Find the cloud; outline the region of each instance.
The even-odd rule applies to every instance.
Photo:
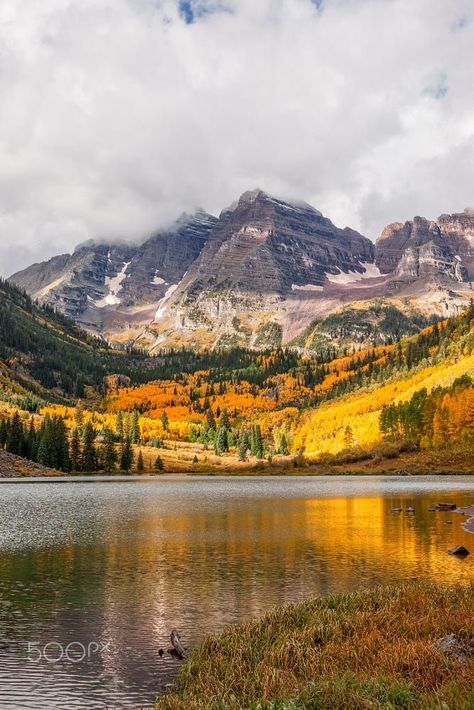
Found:
[[[31,262],[73,248],[78,242],[92,237],[138,239],[199,205],[216,214],[242,192],[257,186],[280,195],[307,200],[342,226],[348,224],[375,238],[385,224],[421,213],[431,217],[473,204],[474,168],[474,10],[471,0],[282,0],[68,0],[31,0],[26,13],[22,0],[2,0],[0,10],[0,272],[6,274]]]

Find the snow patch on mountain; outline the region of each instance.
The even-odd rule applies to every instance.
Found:
[[[105,277],[105,286],[108,291],[107,295],[102,299],[95,301],[95,304],[99,309],[107,306],[118,305],[121,303],[121,299],[118,295],[122,287],[122,283],[127,276],[126,272],[131,261],[125,263],[120,272],[115,277]]]
[[[179,284],[173,284],[175,285],[170,285],[166,292],[164,296],[158,303],[158,309],[157,309],[154,321],[156,322],[161,319],[165,312],[166,308],[166,304],[169,299],[177,288],[178,288]]]
[[[339,274],[333,274],[327,273],[326,277],[331,283],[338,284],[347,284],[363,280],[369,278],[377,278],[383,276],[383,275],[374,263],[366,263],[362,262],[361,266],[365,269],[364,272],[350,271],[346,273],[339,270]]]
[[[323,291],[323,286],[311,284],[301,285],[292,284],[292,291]]]

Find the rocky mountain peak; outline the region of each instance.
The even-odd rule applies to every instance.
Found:
[[[139,244],[94,240],[80,244],[72,254],[59,256],[14,275],[12,280],[42,302],[54,306],[84,326],[114,341],[138,343],[149,348],[187,344],[191,346],[240,345],[255,347],[290,341],[317,319],[323,318],[349,303],[385,298],[427,304],[426,309],[445,315],[463,307],[470,292],[469,282],[474,278],[474,210],[428,220],[420,216],[404,223],[397,222],[387,226],[375,244],[354,229],[338,227],[318,210],[305,202],[286,200],[258,189],[245,192],[217,218],[200,209],[191,214],[185,213],[171,225],[154,233]]]
[[[411,279],[426,275],[436,274],[460,281],[468,281],[474,279],[474,213],[470,210],[466,210],[462,213],[441,215],[436,221],[417,216],[412,221],[392,224],[385,228],[376,243],[376,263],[381,272],[387,274],[393,273],[402,278]]]

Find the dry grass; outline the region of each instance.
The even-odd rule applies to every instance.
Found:
[[[164,464],[164,473],[213,474],[228,475],[301,475],[392,474],[402,470],[415,474],[423,474],[435,472],[446,474],[474,474],[473,451],[466,448],[451,448],[447,450],[432,450],[410,451],[401,449],[399,445],[381,444],[369,451],[346,455],[327,455],[315,460],[302,459],[292,456],[275,456],[271,463],[252,458],[245,462],[239,461],[234,452],[219,456],[214,455],[212,450],[205,451],[202,445],[197,443],[166,441],[165,448],[158,449],[148,446],[141,446],[145,464],[145,475],[154,471],[156,458],[159,454]],[[140,446],[135,448],[135,463]],[[195,455],[198,461],[194,462]]]
[[[474,585],[467,588],[443,588],[427,585],[391,587],[313,599],[301,604],[277,608],[258,621],[230,628],[220,636],[206,638],[182,669],[173,692],[157,702],[156,710],[305,710],[347,710],[407,708],[419,710],[474,710],[474,654],[463,664],[432,649],[433,641],[450,633],[456,633],[468,643],[474,636]]]

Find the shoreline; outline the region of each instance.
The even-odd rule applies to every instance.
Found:
[[[257,620],[229,627],[220,634],[206,637],[184,663],[172,688],[156,701],[155,710],[203,710],[216,710],[221,707],[243,710],[252,707],[292,708],[296,710],[313,707],[323,710],[369,707],[400,707],[424,710],[440,706],[461,710],[468,707],[474,684],[474,585],[450,587],[432,584],[414,583],[311,598],[300,603],[278,606]]]
[[[474,534],[474,505],[457,509],[455,512],[459,513],[460,515],[469,516],[468,520],[461,525],[466,532]]]
[[[183,469],[157,472],[149,471],[128,473],[123,471],[107,472],[103,471],[91,472],[80,472],[68,473],[45,468],[21,458],[21,464],[13,469],[6,472],[0,471],[0,481],[54,478],[67,479],[71,481],[85,479],[128,480],[159,479],[165,477],[188,478],[211,477],[228,478],[240,477],[251,478],[277,478],[330,477],[336,479],[342,477],[371,477],[375,478],[380,477],[414,478],[423,477],[474,477],[474,471],[465,471],[457,469],[441,470],[421,470],[411,471],[403,469],[370,469],[358,470],[341,468],[337,470],[320,467],[300,467],[289,470],[261,468],[255,469],[209,469],[201,471]],[[471,514],[474,521],[474,508]]]

